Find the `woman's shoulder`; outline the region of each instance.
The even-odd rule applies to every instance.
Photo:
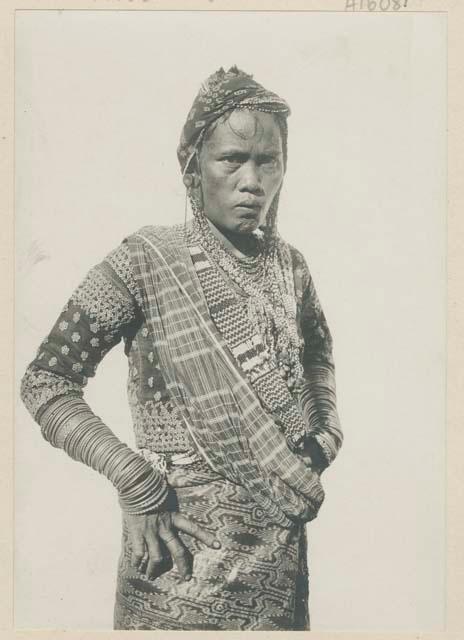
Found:
[[[130,255],[133,246],[145,241],[156,241],[157,243],[175,239],[177,241],[181,225],[166,226],[158,225],[144,225],[133,232],[127,235],[122,239],[121,243],[117,246],[105,256],[104,262],[108,262],[119,275],[128,276],[132,271]]]
[[[293,271],[300,274],[309,276],[309,270],[307,262],[305,257],[303,253],[297,248],[295,246],[279,237],[278,240],[279,246],[281,251],[285,251],[289,257],[292,265]]]
[[[127,244],[135,243],[136,244],[141,241],[149,241],[158,243],[169,242],[178,242],[180,235],[181,237],[184,225],[145,225],[126,237],[124,241]]]
[[[138,303],[140,300],[140,294],[134,267],[134,252],[137,252],[142,246],[146,242],[154,244],[158,246],[178,246],[181,238],[182,225],[169,226],[153,225],[145,225],[124,237],[120,244],[106,255],[100,266],[103,270],[110,271],[112,276],[122,283]]]

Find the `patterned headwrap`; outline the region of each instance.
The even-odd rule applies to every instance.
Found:
[[[279,114],[285,119],[291,113],[287,102],[255,81],[252,76],[233,66],[226,72],[222,67],[208,78],[203,84],[192,106],[182,131],[181,138],[177,151],[177,155],[183,175],[188,169],[191,161],[209,126],[228,111],[236,109],[245,109],[256,110]],[[286,128],[283,142],[285,162],[286,138]]]

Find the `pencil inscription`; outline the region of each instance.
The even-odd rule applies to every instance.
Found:
[[[407,7],[408,0],[346,0],[345,5],[345,11],[369,11],[371,12],[380,10],[381,11],[397,11]]]

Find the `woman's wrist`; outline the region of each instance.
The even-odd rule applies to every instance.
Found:
[[[124,512],[130,515],[140,515],[152,512],[158,510],[165,503],[168,496],[168,485],[162,476],[152,468],[149,473],[144,475],[134,484],[132,483],[130,489],[119,489],[119,503]],[[146,465],[147,463],[143,460]]]

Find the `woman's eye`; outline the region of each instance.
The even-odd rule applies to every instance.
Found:
[[[277,163],[277,159],[273,157],[266,157],[261,160],[261,164],[262,164],[265,166],[275,166]]]
[[[231,156],[223,158],[223,161],[227,163],[228,164],[240,164],[241,159],[235,156]]]
[[[279,159],[275,157],[271,156],[264,156],[256,160],[256,165],[261,167],[266,170],[273,170],[277,168],[279,164]],[[223,156],[220,160],[227,166],[233,168],[237,168],[248,161],[248,158],[237,155]]]

